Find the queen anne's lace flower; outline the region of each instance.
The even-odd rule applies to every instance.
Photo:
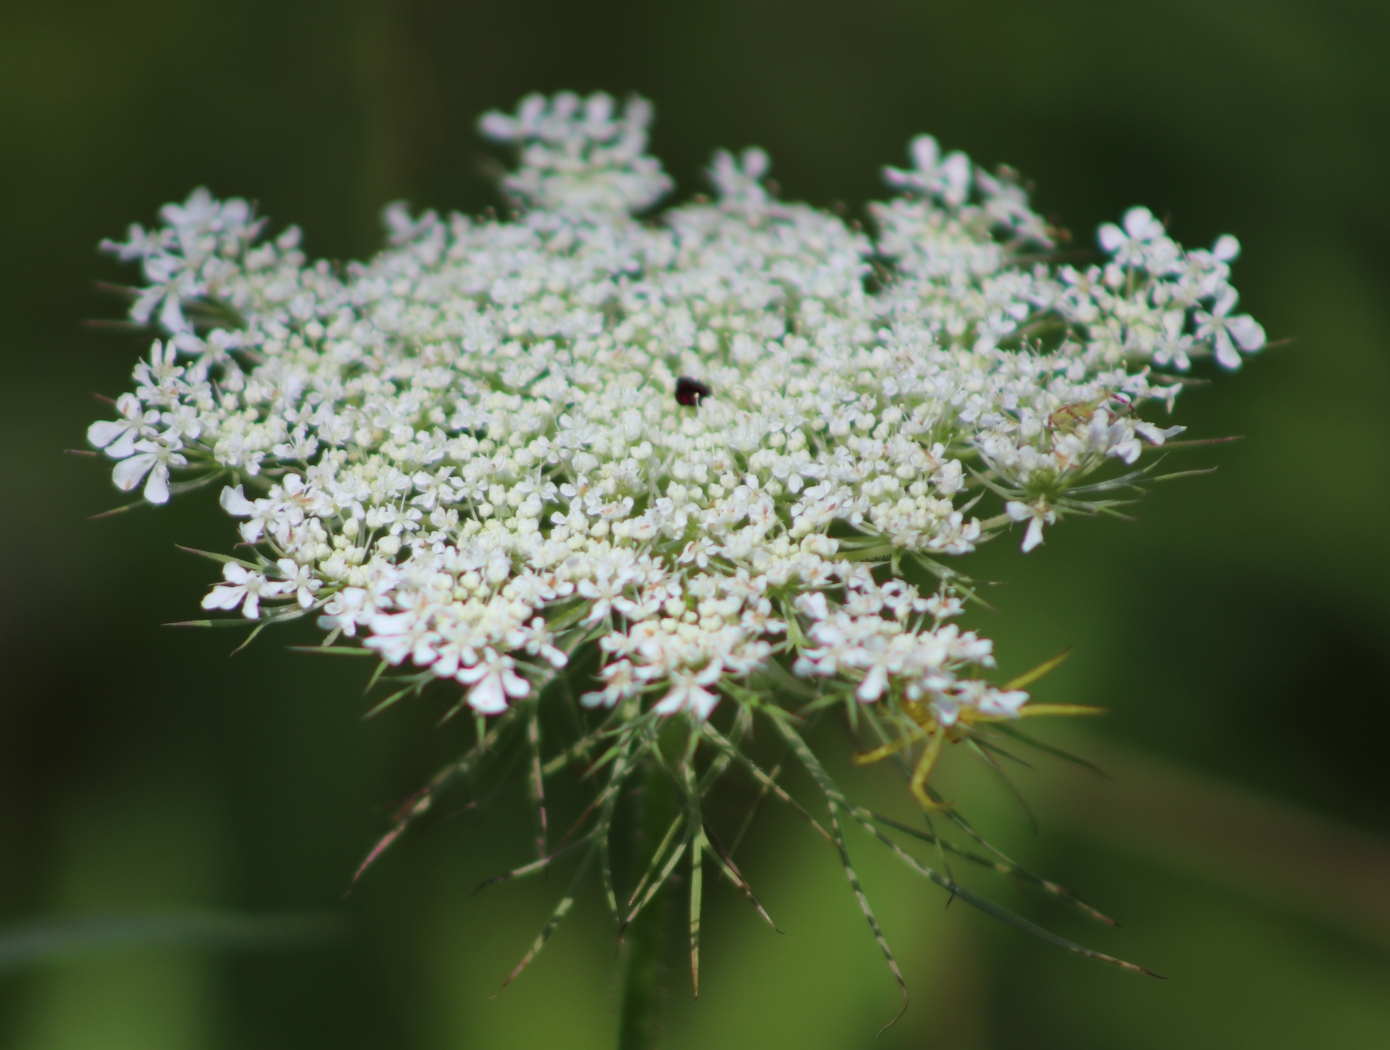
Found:
[[[886,172],[902,195],[873,207],[875,239],[823,211],[773,198],[765,153],[717,154],[711,171],[718,200],[675,207],[653,222],[634,219],[671,187],[658,162],[644,153],[649,105],[563,95],[483,118],[483,134],[517,148],[522,164],[502,185],[522,212],[508,222],[386,211],[392,246],[370,262],[340,268],[306,260],[293,229],[268,242],[245,201],[217,201],[203,189],[161,213],[166,225],[104,247],[144,268],[130,316],[164,328],[113,421],[92,424],[89,441],[116,460],[116,486],[165,503],[174,471],[193,484],[227,478],[221,501],[261,560],[260,573],[232,562],[203,605],[280,616],[317,608],[325,630],[365,640],[391,664],[408,662],[464,684],[474,710],[493,714],[549,677],[584,640],[598,640],[606,662],[592,704],[649,695],[659,712],[708,716],[722,688],[788,653],[795,674],[841,680],[861,702],[919,696],[948,721],[962,707],[1016,713],[1021,699],[979,687],[973,669],[991,664],[989,643],[943,624],[961,609],[947,589],[927,600],[880,587],[865,562],[908,556],[950,581],[933,556],[967,552],[1009,522],[1026,522],[1025,552],[1062,516],[1109,507],[1099,496],[1129,479],[1097,483],[1089,476],[1112,458],[1128,465],[1182,429],[1142,421],[1145,405],[1171,406],[1180,386],[1153,366],[1180,368],[1207,354],[1229,369],[1265,341],[1225,278],[1239,245],[1226,235],[1208,252],[1185,252],[1142,207],[1098,232],[1109,260],[1081,269],[1046,262],[1053,236],[1010,171],[991,176],[924,136],[911,144],[912,168]],[[551,623],[564,643],[536,645],[533,625]],[[977,517],[980,495],[1005,501],[998,517]]]
[[[215,586],[202,600],[202,608],[210,610],[233,610],[240,607],[243,616],[248,619],[259,619],[259,604],[262,599],[276,597],[294,590],[294,583],[268,580],[263,574],[249,570],[243,565],[229,561],[224,566],[224,583]]]
[[[846,812],[939,885],[977,903],[971,892],[911,859],[838,791],[774,698],[805,697],[804,714],[836,704],[882,734],[864,763],[921,747],[909,787],[925,808],[943,806],[926,782],[945,740],[998,749],[988,729],[1030,715],[1094,710],[1032,703],[1023,687],[1052,665],[996,687],[991,642],[952,623],[971,594],[968,579],[942,562],[1019,523],[1025,553],[1067,515],[1108,513],[1148,470],[1138,460],[1182,431],[1143,417],[1173,407],[1185,369],[1204,356],[1231,370],[1266,341],[1227,280],[1240,245],[1224,235],[1208,250],[1184,250],[1144,207],[1097,232],[1103,258],[1091,265],[1052,263],[1058,232],[1032,210],[1022,181],[1008,168],[991,174],[924,135],[910,145],[911,168],[885,171],[898,196],[871,206],[873,237],[821,210],[775,199],[762,150],[716,154],[710,172],[716,196],[641,218],[672,185],[646,147],[649,104],[563,94],[482,119],[482,133],[517,150],[521,163],[501,184],[518,213],[505,221],[385,209],[389,247],[371,261],[340,266],[307,260],[293,228],[268,241],[249,204],[200,191],[161,212],[164,225],[103,247],[142,269],[130,316],[163,329],[110,420],[92,424],[88,441],[115,461],[114,483],[158,505],[178,491],[218,482],[243,548],[202,606],[275,621],[315,613],[330,645],[353,638],[414,685],[445,680],[480,718],[480,744],[406,807],[374,856],[480,757],[525,704],[537,803],[546,776],[597,746],[612,764],[585,841],[604,863],[617,791],[644,754],[662,751],[660,725],[684,729],[684,756],[671,766],[692,805],[731,761],[753,767],[736,740],[761,709],[826,794],[834,839],[853,883],[837,813]],[[543,763],[534,697],[582,652],[589,690],[577,696],[600,726]],[[695,909],[706,854],[756,902],[696,819],[685,828]],[[728,700],[736,703],[728,738],[709,719]],[[1072,899],[1005,860],[985,860]],[[696,774],[697,745],[715,750],[714,764]],[[539,866],[549,863],[542,806]]]

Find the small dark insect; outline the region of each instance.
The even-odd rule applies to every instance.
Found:
[[[701,399],[710,396],[711,388],[706,384],[691,377],[679,377],[676,382],[675,395],[676,401],[683,406],[698,406]]]

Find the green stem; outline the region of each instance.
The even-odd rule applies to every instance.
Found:
[[[618,1042],[618,1050],[653,1050],[658,1044],[658,1020],[662,996],[662,959],[667,921],[667,886],[662,886],[626,931],[623,991]],[[641,857],[657,846],[676,814],[675,793],[667,775],[649,758],[638,810],[634,817],[634,858]]]

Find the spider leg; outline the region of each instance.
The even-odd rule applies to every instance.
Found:
[[[866,765],[875,763],[891,756],[903,748],[907,743],[907,737],[899,737],[898,739],[891,741],[869,751],[852,755],[855,765]]]
[[[916,764],[910,783],[910,790],[925,810],[936,810],[948,808],[950,804],[932,801],[924,789],[939,756],[946,733],[945,727],[937,726],[929,735],[927,744]]]

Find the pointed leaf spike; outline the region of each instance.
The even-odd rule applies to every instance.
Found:
[[[145,503],[145,499],[140,499],[128,504],[116,507],[90,516],[90,520],[94,521],[103,519],[127,512]]]
[[[368,720],[376,716],[394,704],[410,692],[411,687],[406,687],[391,694],[379,703],[375,705],[362,716],[364,720]],[[362,650],[375,655],[370,650]]]
[[[526,954],[494,994],[494,998],[502,992],[537,956],[546,942],[571,909],[596,850],[591,848],[586,854],[562,899],[557,906],[550,919]]]
[[[623,923],[619,933],[620,938],[626,929],[666,882],[691,844],[691,836],[688,835],[672,853],[655,878],[651,880],[642,897],[631,910]]]
[[[250,633],[247,637],[230,655],[234,656],[248,647],[272,620],[262,620]]]
[[[728,849],[729,859],[735,853],[751,827],[762,804],[769,792],[769,785],[774,784],[782,769],[783,761],[779,761],[770,772],[765,774],[768,779],[767,783],[759,782],[759,791],[744,818]]]
[[[712,726],[707,721],[704,725],[705,732],[721,747],[730,749],[733,753],[733,757],[765,787],[779,799],[788,805],[810,824],[815,831],[828,842],[833,843],[833,838],[817,820],[808,812],[765,772],[743,753],[738,751]]]
[[[867,814],[851,811],[856,820],[868,831],[886,845],[913,870],[982,911],[1021,930],[1060,947],[1122,968],[1156,977],[1161,976],[1141,966],[1092,950],[1053,933],[1025,919],[954,882],[945,878],[922,863],[873,825]]]
[[[559,859],[592,840],[593,832],[577,839],[564,848],[555,851],[543,857],[514,869],[486,879],[475,887],[473,894],[476,895],[483,890],[499,883],[521,878],[544,871]]]
[[[966,849],[930,831],[924,831],[871,811],[862,811],[861,815],[981,866],[1035,885],[1047,892],[1065,901],[1092,918],[1111,926],[1123,928],[1120,923],[1091,906],[1062,886],[1041,877],[1011,861],[990,858]]]
[[[405,825],[400,825],[390,831],[379,840],[356,870],[351,878],[348,889],[344,895],[350,894],[364,873],[373,863],[405,830]]]
[[[1039,740],[1021,731],[1017,727],[1005,722],[995,724],[995,729],[1025,744],[1045,753],[1085,768],[1107,780],[1112,779],[1105,771],[1087,760]]]
[[[533,803],[536,809],[537,825],[536,833],[538,857],[544,859],[547,853],[547,818],[542,767],[538,703],[533,703],[527,722],[527,740],[531,755],[531,778],[530,785]]]
[[[702,830],[697,828],[694,835],[695,843],[691,851],[689,926],[692,990],[693,997],[698,999],[699,991],[699,953],[703,884],[703,859],[707,846]]]
[[[684,824],[685,818],[684,814],[678,814],[669,827],[653,854],[647,870],[629,898],[627,904],[629,908],[642,896],[650,879],[654,877],[667,850]],[[625,927],[630,918],[622,923]]]
[[[865,918],[899,988],[902,999],[902,1005],[898,1013],[880,1029],[879,1035],[896,1024],[905,1013],[909,1005],[909,996],[905,981],[891,949],[879,925],[851,862],[838,816],[837,806],[832,802],[828,802],[831,826],[847,879]]]
[[[772,919],[747,881],[737,867],[728,851],[724,848],[707,824],[704,828],[705,838],[710,849],[710,853],[723,873],[740,891],[772,929],[779,933],[783,933]]]
[[[1051,672],[1067,659],[1074,652],[1074,647],[1069,646],[1056,656],[1040,664],[1031,670],[1011,680],[1001,688],[1006,691],[1010,691],[1024,688]]]

